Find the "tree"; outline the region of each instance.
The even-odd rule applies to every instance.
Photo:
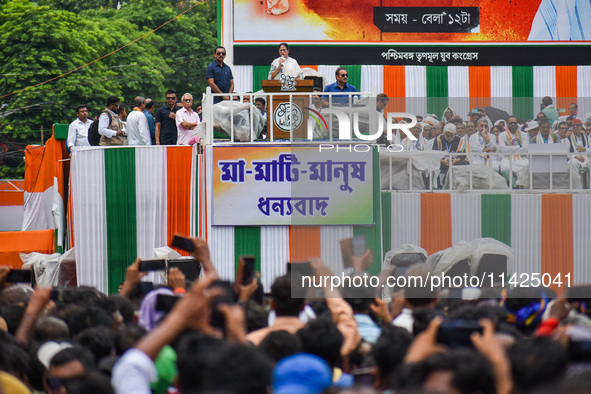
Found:
[[[100,30],[95,22],[86,21],[67,11],[53,10],[45,6],[39,6],[24,0],[15,0],[5,3],[0,9],[0,58],[4,59],[0,66],[0,103],[4,108],[4,114],[12,113],[0,119],[0,143],[4,140],[10,151],[23,149],[26,144],[42,142],[38,131],[42,128],[47,130],[46,137],[50,136],[52,123],[70,123],[75,116],[75,104],[86,103],[92,108],[96,108],[108,93],[121,94],[120,80],[112,79],[117,73],[104,67],[101,61],[94,63],[92,67],[88,67],[61,77],[66,72],[77,68],[99,57],[105,50],[106,33]],[[60,77],[48,83],[34,86],[55,77]],[[19,176],[18,172],[8,176]]]
[[[107,95],[118,95],[124,103],[131,103],[136,95],[141,95],[162,102],[166,90],[171,88],[180,93],[191,92],[198,98],[206,86],[204,77],[207,64],[212,61],[212,52],[216,45],[215,2],[208,0],[203,3],[188,3],[181,9],[176,3],[162,0],[129,0],[118,11],[113,0],[88,0],[85,4],[63,0],[40,0],[35,3],[25,0],[0,0],[0,75],[0,144],[5,143],[13,153],[28,144],[41,144],[40,129],[46,130],[45,137],[49,137],[53,123],[69,123],[75,119],[75,106],[87,104],[91,116],[97,116],[104,107]],[[1,169],[0,177],[22,177],[22,169],[17,173]]]
[[[198,3],[184,2],[184,8],[179,9],[176,2],[169,2],[162,0],[131,0],[121,7],[120,13],[125,19],[146,30],[153,30],[165,25],[155,32],[163,39],[156,48],[173,72],[169,75],[164,82],[166,89],[173,89],[181,94],[188,92],[198,96],[206,90],[205,69],[212,60],[212,52],[217,44],[216,33],[216,13],[215,2],[210,0]],[[189,8],[192,8],[186,13],[181,15],[170,23],[164,24]],[[157,98],[161,99],[163,95],[163,90]]]

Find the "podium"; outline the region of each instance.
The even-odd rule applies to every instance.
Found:
[[[312,92],[314,85],[314,80],[296,80],[296,91],[281,91],[281,84],[279,80],[262,80],[262,90],[267,93],[275,93],[284,92],[285,95],[273,95],[272,105],[269,105],[269,109],[267,117],[267,139],[272,135],[274,139],[290,139],[290,128],[292,126],[293,138],[307,138],[306,127],[308,119],[308,112],[305,108],[309,106],[310,100],[308,96],[293,96],[292,101],[292,107],[290,107],[290,98],[289,93]],[[294,124],[290,126],[292,119]],[[270,103],[269,98],[266,103]]]

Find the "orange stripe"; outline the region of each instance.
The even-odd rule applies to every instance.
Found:
[[[318,65],[300,65],[300,68],[311,68],[317,71],[318,71]]]
[[[42,163],[45,153],[49,154],[49,150],[44,146],[34,146],[28,145],[25,151],[25,178],[24,187],[27,192],[42,192],[53,185],[53,173],[48,173],[48,167],[41,164]]]
[[[0,206],[24,206],[24,191],[0,191]]]
[[[556,92],[557,102],[556,107],[566,109],[561,115],[565,115],[568,114],[568,108],[570,103],[577,103],[577,66],[555,66],[556,78]]]
[[[167,238],[169,245],[175,233],[185,236],[190,236],[190,222],[191,166],[192,147],[167,147],[166,155],[167,169]],[[174,248],[183,255],[188,255],[187,252]]]
[[[541,239],[542,243],[541,260],[541,274],[549,273],[553,279],[559,274],[563,276],[568,273],[574,276],[573,267],[573,226],[572,203],[572,195],[542,195],[542,224]],[[565,286],[558,287],[553,285],[552,289],[560,295]]]
[[[406,112],[405,87],[405,66],[383,66],[384,72],[383,78],[384,82],[384,93],[388,95],[390,101],[384,112]]]
[[[27,253],[37,252],[45,254],[50,254],[54,253],[54,247],[55,243],[54,234],[54,230],[40,230],[36,231],[0,232],[0,266],[11,266],[14,268],[20,268],[23,263],[20,257],[20,252]]]
[[[423,193],[421,196],[421,246],[427,251],[429,255],[452,246],[451,206],[450,194],[435,194]]]
[[[58,177],[58,191],[63,192],[63,186],[59,189],[60,178],[63,183],[63,167],[57,161],[67,158],[67,154],[65,153],[64,142],[57,142],[53,136],[46,142],[45,146],[27,146],[25,153],[25,178],[24,187],[27,192],[43,192],[54,184],[54,177]]]
[[[316,226],[290,226],[289,236],[290,246],[290,260],[295,261],[307,261],[311,257],[320,257],[321,253],[320,240],[320,227]]]
[[[487,107],[491,105],[491,89],[490,66],[471,66],[468,68],[469,72],[469,84],[470,110],[479,107]]]

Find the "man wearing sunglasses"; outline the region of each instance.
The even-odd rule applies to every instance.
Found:
[[[226,49],[220,45],[214,51],[214,60],[207,67],[205,77],[213,93],[232,93],[234,89],[234,82],[232,72],[229,66],[224,63],[224,60],[226,56]],[[223,100],[231,100],[230,95],[226,96],[220,96],[214,97],[214,104],[222,101]]]
[[[176,145],[178,132],[175,119],[178,108],[176,107],[177,99],[176,92],[170,88],[166,93],[166,105],[162,106],[156,113],[155,120],[155,139],[157,145]]]
[[[335,73],[336,78],[336,82],[325,87],[324,92],[341,93],[358,92],[357,88],[352,85],[348,84],[348,74],[346,69],[342,67],[338,67]],[[349,95],[342,94],[340,95],[334,95],[330,97],[327,95],[323,96],[323,100],[327,106],[330,101],[334,104],[349,104]]]

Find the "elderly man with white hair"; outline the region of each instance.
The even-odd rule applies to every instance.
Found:
[[[452,123],[447,123],[443,129],[443,134],[437,137],[434,142],[432,150],[438,150],[453,153],[469,153],[470,149],[467,140],[462,139],[456,135],[456,126]],[[441,160],[439,183],[439,188],[442,185],[450,165],[450,156],[444,156]],[[464,155],[460,156],[451,155],[451,166],[469,164],[468,158]]]
[[[128,140],[128,144],[131,146],[151,145],[151,140],[149,127],[147,119],[144,113],[145,105],[145,99],[141,96],[137,96],[134,101],[135,107],[128,116],[126,126],[127,126]]]
[[[496,146],[496,140],[495,136],[490,134],[488,120],[481,118],[477,123],[477,132],[471,135],[469,139],[470,148],[472,153],[484,153],[494,151]],[[490,156],[478,155],[474,156],[471,156],[472,163],[490,166],[491,163]]]
[[[183,108],[177,111],[176,116],[176,121],[178,132],[177,145],[189,145],[189,142],[193,134],[193,130],[200,124],[200,119],[196,111],[192,111],[193,97],[190,93],[185,93],[182,97],[182,102]]]

